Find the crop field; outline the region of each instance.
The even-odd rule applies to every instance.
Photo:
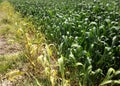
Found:
[[[120,0],[64,0],[8,0],[14,8],[16,12],[20,13],[21,17],[26,19],[34,25],[34,27],[30,26],[19,30],[21,33],[18,38],[22,44],[26,42],[24,52],[29,62],[34,67],[31,67],[35,70],[31,73],[36,76],[34,77],[38,77],[42,76],[37,71],[41,71],[40,66],[42,66],[42,72],[44,69],[44,74],[47,79],[47,84],[42,86],[120,86]],[[41,86],[39,83],[39,78],[35,78],[37,85]],[[30,37],[34,37],[31,40]],[[35,48],[36,44],[38,46]]]

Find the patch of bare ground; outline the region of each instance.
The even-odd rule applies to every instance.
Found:
[[[15,37],[13,36],[15,35],[8,31],[12,28],[7,27],[9,26],[14,27],[13,23],[12,25],[11,22],[14,23],[12,20],[6,19],[10,16],[8,12],[7,10],[6,12],[6,9],[10,11],[13,11],[11,6],[10,6],[9,2],[5,1],[4,2],[0,4],[0,71],[4,69],[6,68],[4,67],[12,66],[14,65],[14,61],[15,61],[14,57],[20,58],[18,57],[20,56],[16,56],[19,54],[16,54],[21,52],[21,47],[19,43],[13,42],[8,41],[12,39],[9,38],[13,37]],[[22,74],[20,74],[24,72],[22,71],[27,69],[26,68],[22,68],[23,64],[21,64],[18,60],[16,67],[17,68],[9,69],[8,67],[7,71],[4,71],[4,73],[2,73],[0,72],[0,82],[0,86],[22,86],[18,84],[22,83],[22,81],[25,76]],[[10,59],[12,56],[13,64],[12,61],[8,61],[7,58]],[[20,66],[22,69],[21,71],[19,68]],[[11,76],[13,80],[10,80],[10,78]],[[14,16],[13,13],[12,15]]]
[[[20,51],[20,45],[16,43],[12,44],[8,43],[7,40],[8,42],[7,38],[6,38],[3,36],[1,36],[0,39],[0,55],[11,54],[12,53],[16,53]]]

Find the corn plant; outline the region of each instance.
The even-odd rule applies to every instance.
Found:
[[[35,25],[37,33],[35,33],[36,35],[32,38],[39,37],[37,34],[42,33],[45,35],[45,39],[47,40],[47,44],[51,44],[51,43],[55,45],[57,52],[58,62],[56,59],[59,69],[60,75],[58,74],[61,78],[62,86],[65,82],[66,84],[66,80],[70,81],[70,84],[73,85],[73,84],[87,86],[104,85],[108,83],[116,83],[120,81],[111,82],[113,81],[106,82],[105,77],[106,80],[106,76],[111,76],[106,72],[109,72],[112,67],[115,71],[120,69],[119,65],[120,65],[119,61],[120,59],[120,26],[120,17],[119,2],[118,0],[112,1],[114,0],[93,0],[68,0],[33,0],[9,0],[14,6],[17,11],[21,13],[23,17],[26,17]],[[51,68],[47,67],[46,66],[51,64],[50,58],[52,57],[49,49],[48,45],[45,45],[44,53],[40,56],[40,58],[44,58],[45,61],[43,66],[45,65],[44,69],[49,72],[45,72],[47,73],[50,80]],[[26,48],[28,45],[30,49],[32,49],[34,42],[37,41],[39,45],[39,41],[35,40],[29,40],[29,38],[33,35],[30,33],[34,33],[34,30],[29,29],[28,33],[24,33],[22,34],[26,34],[25,37],[31,43],[25,42],[27,43]],[[29,56],[33,55],[33,57],[38,57],[33,54],[33,51],[37,51],[33,49],[33,50]],[[113,78],[107,78],[107,80],[111,79]],[[54,79],[50,81],[53,83]],[[118,75],[117,79],[119,79],[120,78]],[[30,50],[28,50],[28,53],[30,53]],[[39,46],[38,44],[37,49]]]

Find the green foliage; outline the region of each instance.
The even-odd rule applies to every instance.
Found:
[[[61,74],[62,78],[70,79],[72,85],[77,83],[77,84],[85,86],[93,86],[97,85],[104,80],[103,79],[103,78],[108,79],[109,73],[108,74],[107,71],[116,70],[120,69],[119,64],[120,66],[120,61],[119,63],[120,57],[120,17],[119,0],[114,1],[110,0],[109,3],[107,0],[101,1],[103,0],[94,0],[94,2],[90,1],[92,2],[87,3],[81,0],[10,0],[13,4],[15,6],[16,10],[22,13],[24,18],[26,15],[36,26],[38,31],[39,31],[45,34],[48,41],[49,42],[54,42],[58,50],[58,55],[60,58],[58,61]],[[106,80],[100,85],[104,85],[108,83],[111,83],[111,81],[106,82]],[[117,83],[117,80],[113,82]],[[113,69],[108,69],[112,67]],[[105,76],[106,72],[107,73],[106,77]],[[116,78],[120,78],[119,76]]]
[[[3,0],[0,0],[0,4],[2,1]]]

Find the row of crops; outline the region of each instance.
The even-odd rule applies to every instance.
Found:
[[[14,5],[16,10],[21,13],[23,17],[28,17],[30,21],[34,22],[33,23],[37,28],[37,30],[45,34],[46,38],[48,41],[48,43],[54,43],[59,51],[57,53],[59,58],[61,58],[61,54],[64,58],[64,70],[65,74],[68,70],[71,74],[65,77],[70,78],[71,82],[72,80],[78,82],[79,82],[79,80],[87,86],[95,86],[99,84],[103,79],[106,75],[106,74],[109,69],[109,68],[113,68],[116,70],[120,69],[120,38],[120,1],[118,0],[112,1],[114,0],[97,0],[93,1],[87,0],[88,1],[78,0],[8,0]],[[116,76],[118,77],[114,77],[111,79],[120,79],[120,76]],[[82,63],[85,66],[81,66]]]

